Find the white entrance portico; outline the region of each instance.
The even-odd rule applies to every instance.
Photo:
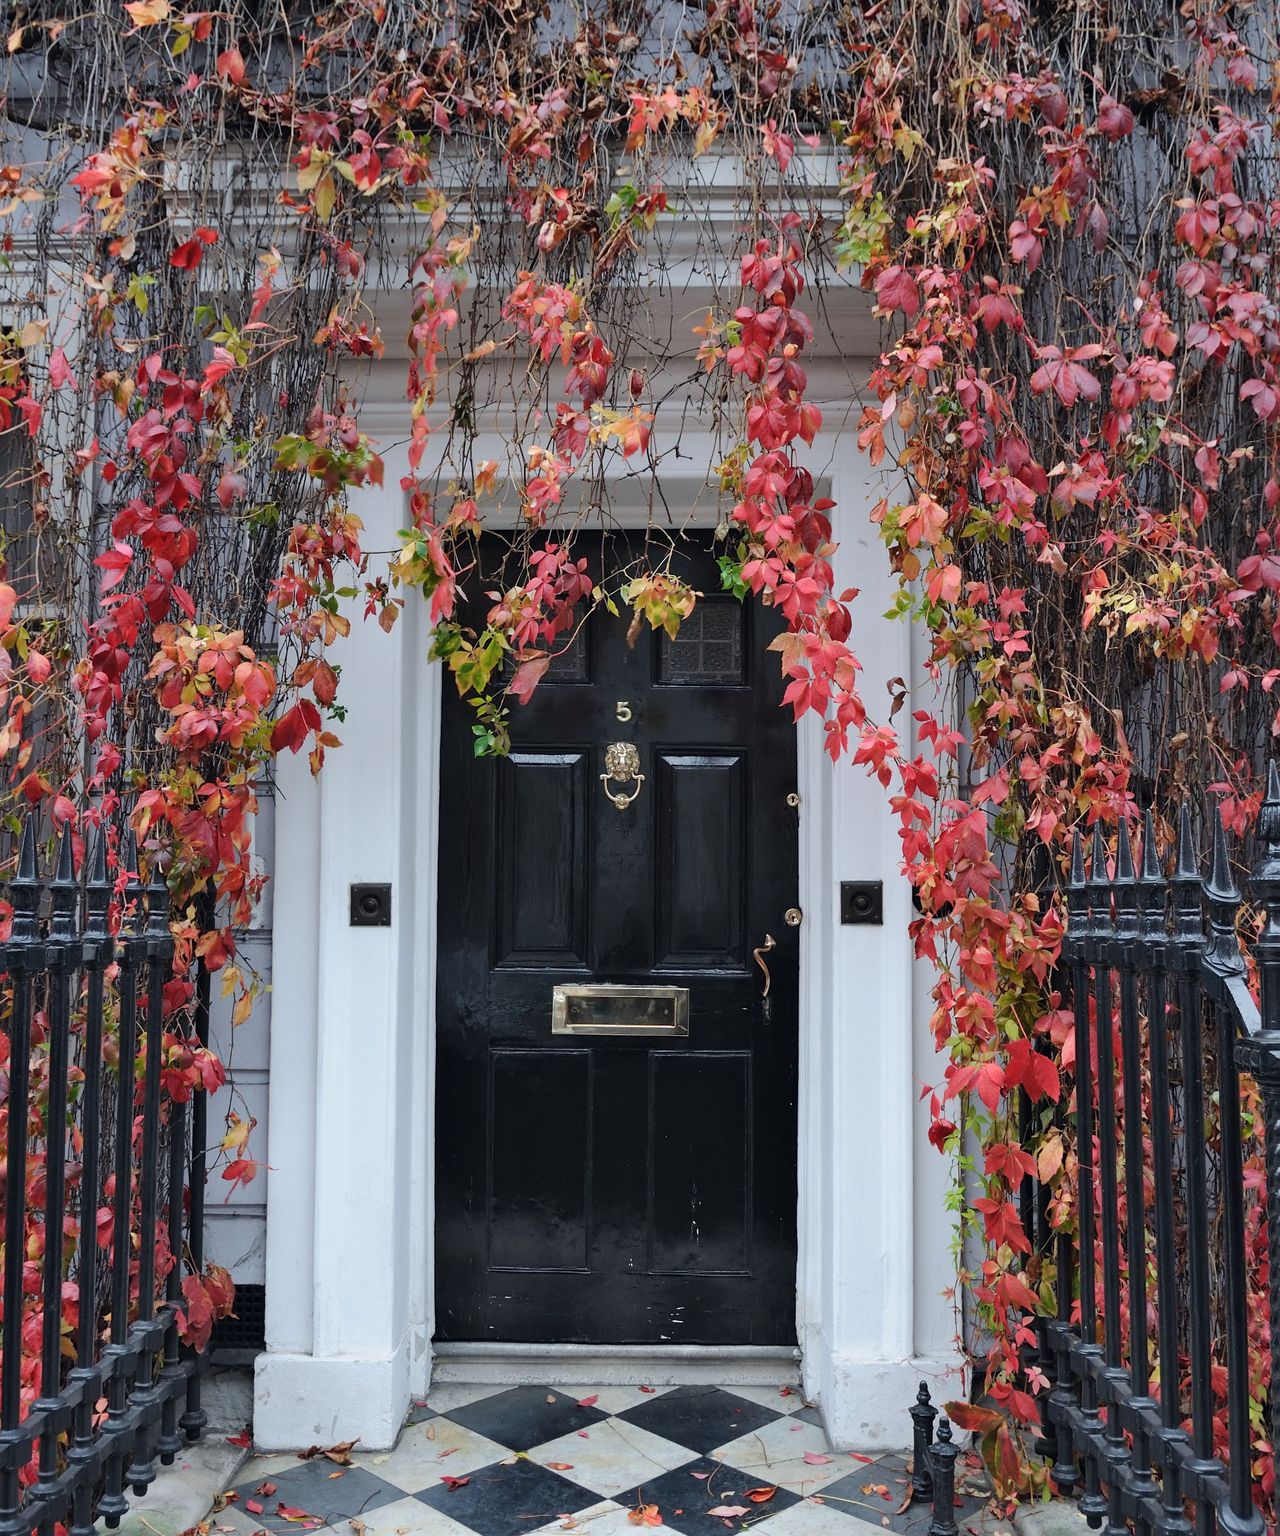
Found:
[[[426,607],[412,598],[390,636],[356,616],[342,651],[343,743],[313,780],[304,758],[282,761],[278,778],[266,1260],[266,1352],[257,1359],[254,1434],[263,1449],[359,1438],[367,1449],[392,1444],[412,1396],[425,1394],[432,1377],[434,966],[437,824],[450,799],[437,771],[441,669],[427,662]],[[897,835],[882,788],[855,766],[827,761],[815,721],[799,726],[801,960],[797,1332],[804,1391],[821,1406],[832,1443],[865,1449],[904,1445],[910,1434],[906,1411],[921,1376],[946,1395],[956,1394],[950,1218],[944,1207],[949,1168],[927,1143],[919,1089],[939,1076],[927,1027],[929,973],[910,956],[910,890],[900,875]],[[830,357],[809,367],[827,424],[807,459],[831,487],[840,583],[858,587],[854,633],[873,709],[889,679],[913,677],[912,628],[882,617],[891,600],[887,565],[868,511],[875,497],[850,429],[849,360]],[[781,1378],[786,1364],[740,1351],[533,1350],[526,1346],[469,1364],[486,1379],[647,1380]],[[369,552],[391,550],[406,519],[397,481],[407,468],[399,372],[389,369],[385,386],[376,372],[361,422],[383,442],[387,488],[355,497]],[[884,881],[883,926],[841,926],[838,885],[843,878]],[[349,885],[369,880],[392,885],[391,926],[350,927]],[[708,434],[684,433],[682,465],[713,465],[717,446]],[[686,505],[713,504],[705,470],[688,476]],[[650,515],[621,489],[613,510],[623,521]],[[501,460],[506,449],[497,430],[475,450]],[[681,481],[663,470],[667,502]],[[467,1368],[454,1358],[439,1365],[455,1377]]]

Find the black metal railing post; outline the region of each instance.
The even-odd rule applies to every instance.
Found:
[[[1154,1187],[1157,1329],[1156,1353],[1159,1364],[1159,1426],[1151,1437],[1153,1458],[1160,1470],[1161,1512],[1157,1523],[1162,1536],[1190,1536],[1191,1525],[1186,1515],[1178,1472],[1178,1452],[1187,1444],[1181,1421],[1176,1225],[1172,1128],[1173,1112],[1169,1071],[1169,1015],[1166,963],[1168,958],[1167,887],[1160,864],[1153,818],[1148,810],[1144,822],[1139,892],[1142,931],[1149,963],[1147,1009],[1152,1157]]]
[[[135,1360],[129,1345],[134,1109],[136,1094],[137,999],[139,967],[147,944],[142,932],[143,888],[137,874],[137,853],[133,837],[127,833],[122,843],[121,858],[128,876],[125,892],[125,910],[119,933],[117,987],[119,1008],[113,1198],[114,1202],[111,1266],[111,1314],[110,1343],[105,1352],[109,1367],[107,1432],[113,1446],[107,1460],[105,1490],[97,1506],[108,1527],[114,1527],[129,1509],[124,1492],[124,1460],[130,1449],[128,1415],[131,1381],[128,1373]]]
[[[933,1493],[932,1518],[926,1536],[958,1536],[958,1527],[955,1517],[955,1468],[960,1449],[954,1444],[949,1420],[944,1416],[939,1422],[937,1439],[931,1448],[929,1454]]]
[[[1117,1411],[1117,1387],[1127,1385],[1127,1373],[1122,1365],[1121,1280],[1121,1238],[1118,1219],[1119,1191],[1116,1127],[1118,1118],[1112,1023],[1114,1008],[1111,968],[1116,959],[1116,926],[1112,911],[1112,886],[1107,869],[1106,850],[1101,824],[1095,823],[1090,875],[1092,916],[1090,934],[1094,942],[1095,968],[1098,1168],[1100,1177],[1103,1293],[1103,1342],[1105,1365],[1099,1383],[1101,1400],[1108,1408],[1104,1429],[1107,1499],[1106,1536],[1122,1536],[1126,1529],[1123,1502],[1124,1473],[1131,1457],[1121,1413]]]
[[[1264,1524],[1252,1496],[1251,1432],[1249,1414],[1248,1303],[1244,1218],[1244,1180],[1240,1109],[1240,1085],[1235,1048],[1237,1021],[1225,997],[1219,994],[1215,1010],[1218,1078],[1219,1150],[1224,1254],[1223,1269],[1226,1333],[1229,1500],[1216,1512],[1220,1529],[1232,1536],[1263,1536]],[[1204,962],[1208,972],[1224,989],[1233,980],[1243,980],[1245,969],[1235,925],[1241,898],[1231,871],[1225,828],[1220,816],[1214,817],[1214,850],[1211,876],[1205,888],[1209,912],[1209,939]]]
[[[939,1412],[932,1404],[927,1383],[921,1380],[918,1388],[917,1397],[909,1410],[913,1427],[913,1450],[911,1484],[913,1497],[922,1501],[932,1497],[933,1485],[929,1454],[929,1448],[933,1439],[933,1427]]]
[[[1274,761],[1269,765],[1268,788],[1257,825],[1258,852],[1250,882],[1251,892],[1263,908],[1264,924],[1255,946],[1260,998],[1260,1033],[1238,1044],[1237,1059],[1241,1067],[1251,1072],[1262,1094],[1265,1128],[1266,1200],[1269,1267],[1269,1309],[1271,1352],[1268,1406],[1272,1447],[1280,1431],[1280,774]]]
[[[28,818],[24,826],[16,875],[9,886],[12,909],[11,936],[5,948],[5,966],[11,979],[11,1009],[9,1039],[9,1081],[5,1202],[4,1314],[0,1343],[4,1355],[0,1363],[0,1536],[25,1536],[27,1521],[22,1505],[20,1472],[30,1455],[30,1439],[21,1430],[22,1408],[21,1396],[26,1246],[26,1186],[30,1084],[31,1020],[34,978],[43,964],[43,946],[38,932],[41,891],[37,862],[35,818]]]
[[[1122,1411],[1112,1410],[1130,1436],[1129,1465],[1126,1492],[1132,1508],[1141,1510],[1158,1492],[1152,1473],[1145,1412],[1156,1407],[1149,1394],[1150,1363],[1147,1321],[1147,1237],[1145,1203],[1145,1165],[1142,1091],[1143,1062],[1140,1030],[1139,975],[1144,968],[1146,935],[1140,921],[1140,896],[1127,823],[1122,820],[1117,831],[1115,959],[1120,993],[1120,1020],[1123,1111],[1121,1129],[1124,1163],[1125,1248],[1127,1263],[1129,1331],[1129,1394]],[[1140,1532],[1147,1527],[1141,1516],[1135,1522]]]
[[[66,821],[60,838],[55,876],[51,886],[51,916],[44,964],[50,980],[46,1015],[48,1035],[48,1085],[46,1099],[45,1155],[46,1163],[43,1250],[40,1394],[32,1408],[44,1419],[44,1430],[39,1439],[37,1477],[30,1494],[34,1500],[48,1501],[57,1493],[61,1436],[69,1417],[61,1392],[62,1294],[65,1248],[66,1136],[69,1052],[71,1025],[71,981],[77,965],[75,910],[77,899],[71,820]],[[51,1518],[42,1529],[52,1530]]]
[[[94,1421],[98,1380],[96,1353],[98,1322],[97,1266],[98,1243],[97,1223],[102,1177],[100,1151],[105,973],[115,950],[107,925],[110,888],[107,867],[107,836],[100,826],[94,839],[86,885],[82,956],[85,987],[84,1066],[82,1134],[84,1147],[80,1189],[76,1363],[67,1383],[76,1396],[73,1434],[67,1452],[68,1465],[79,1470],[74,1489],[69,1536],[93,1536],[95,1528],[92,1470],[97,1464],[98,1442]]]
[[[1090,1022],[1090,949],[1093,936],[1093,888],[1086,878],[1082,840],[1077,830],[1074,840],[1069,888],[1068,952],[1072,978],[1076,1081],[1080,1312],[1079,1375],[1079,1450],[1084,1451],[1100,1440],[1103,1428],[1097,1382],[1104,1354],[1098,1340],[1097,1311],[1095,1130],[1093,1049]],[[1100,1469],[1094,1456],[1085,1453],[1080,1508],[1092,1527],[1097,1527],[1107,1512],[1107,1499],[1101,1488]],[[1098,843],[1095,835],[1094,854],[1096,860]],[[1072,1346],[1064,1346],[1069,1359]]]
[[[1185,1167],[1187,1327],[1193,1457],[1183,1468],[1194,1477],[1212,1475],[1219,1467],[1213,1455],[1213,1416],[1207,1161],[1204,1116],[1196,1108],[1204,1103],[1202,1024],[1203,1005],[1199,967],[1205,943],[1201,881],[1188,807],[1180,812],[1177,860],[1173,881],[1173,931],[1169,957],[1177,977],[1182,1090],[1188,1111],[1183,1116],[1183,1158]],[[1195,1500],[1196,1536],[1213,1536],[1213,1509],[1205,1499]]]

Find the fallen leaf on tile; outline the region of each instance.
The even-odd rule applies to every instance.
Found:
[[[460,1448],[456,1446],[452,1447],[448,1447],[439,1451],[436,1456],[437,1461],[442,1460],[455,1453]]]
[[[815,1465],[827,1464],[831,1461],[831,1457],[825,1454],[807,1450],[804,1454],[803,1459],[806,1464]]]
[[[546,1403],[553,1405],[557,1402],[557,1397],[553,1394],[548,1394],[546,1398]]]
[[[577,1432],[579,1438],[590,1438],[588,1430],[583,1429]]]
[[[905,1494],[902,1501],[895,1511],[895,1515],[905,1513],[910,1506],[914,1496],[915,1490],[913,1485],[908,1484]]]
[[[215,1500],[213,1513],[215,1513],[229,1505],[239,1501],[239,1493],[233,1490],[229,1490],[218,1495]]]
[[[424,1438],[433,1441],[436,1437],[435,1425],[431,1421],[425,1425],[424,1432]]]
[[[759,1504],[767,1502],[773,1498],[777,1491],[776,1486],[761,1486],[746,1491],[744,1496],[754,1503]]]
[[[598,1394],[592,1394],[578,1401],[578,1406],[585,1408],[593,1407],[598,1401]]]
[[[350,1452],[358,1441],[353,1440],[338,1443],[328,1447],[314,1445],[299,1453],[299,1459],[306,1460],[323,1457],[341,1466],[351,1466]]]
[[[661,1526],[663,1522],[658,1506],[652,1504],[646,1505],[642,1504],[628,1511],[628,1522],[639,1525]]]
[[[502,1460],[499,1464],[503,1466],[513,1466],[517,1464],[518,1456],[514,1454],[513,1455]]]
[[[883,1499],[887,1500],[891,1498],[887,1485],[881,1484],[868,1484],[862,1486],[861,1491],[865,1494],[870,1495],[874,1494]]]
[[[251,1439],[247,1430],[243,1430],[235,1435],[227,1436],[227,1443],[234,1445],[241,1448],[249,1448],[251,1444]]]
[[[390,1459],[390,1453],[371,1458],[371,1464],[376,1465],[382,1465]]]
[[[266,1498],[273,1497],[277,1491],[277,1485],[271,1481],[267,1480],[259,1484],[256,1490],[258,1494]]]
[[[650,1394],[654,1393],[657,1389],[650,1385],[642,1385],[639,1386],[639,1391],[643,1393]]]
[[[355,1536],[364,1536],[367,1528],[365,1522],[353,1516],[348,1522]]]
[[[445,1475],[441,1480],[444,1486],[451,1491],[455,1490],[468,1484],[471,1479],[467,1476],[456,1477]]]
[[[708,1516],[730,1519],[737,1518],[749,1513],[748,1507],[741,1505],[720,1505],[706,1511]]]
[[[853,1452],[849,1452],[850,1457],[856,1461],[863,1464],[873,1464],[876,1458],[865,1454]]]
[[[264,1505],[260,1502],[256,1500],[246,1500],[244,1506],[247,1512],[257,1515],[261,1515],[264,1511]]]
[[[690,1474],[695,1478],[700,1480],[704,1480],[712,1476],[711,1472],[694,1471]]]
[[[301,1508],[286,1505],[282,1502],[278,1502],[276,1508],[276,1514],[282,1518],[292,1522],[307,1522],[316,1518]]]
[[[546,1463],[548,1469],[556,1471],[566,1471],[572,1469],[573,1464],[562,1462],[553,1461]]]
[[[779,1395],[785,1398],[794,1395],[794,1389],[788,1385],[782,1385],[779,1389]]]
[[[346,1473],[342,1470],[338,1470],[329,1474],[327,1479],[332,1480],[343,1477]]]

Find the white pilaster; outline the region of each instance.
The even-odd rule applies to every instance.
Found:
[[[434,858],[436,795],[420,791],[434,776],[434,761],[423,757],[422,722],[437,715],[438,671],[424,666],[421,602],[412,594],[391,635],[360,616],[360,600],[350,604],[351,634],[334,656],[342,671],[341,699],[349,712],[315,790],[303,788],[295,768],[286,769],[293,794],[282,796],[279,839],[284,873],[275,983],[278,998],[288,999],[286,1027],[273,1039],[272,1106],[280,1097],[291,1109],[273,1125],[270,1161],[285,1177],[273,1182],[268,1232],[268,1348],[257,1364],[254,1439],[268,1449],[358,1436],[368,1449],[392,1445],[413,1391],[425,1389],[428,1359],[424,1234],[427,1224],[430,929],[423,902],[421,861]],[[394,458],[388,465],[388,488],[353,497],[368,550],[387,552],[405,520]],[[351,927],[348,889],[353,882],[390,883],[393,917],[389,927]]]

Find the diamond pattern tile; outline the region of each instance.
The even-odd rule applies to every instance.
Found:
[[[599,1502],[597,1495],[559,1474],[523,1457],[512,1457],[503,1462],[480,1469],[455,1485],[439,1484],[418,1495],[418,1499],[481,1536],[515,1536]]]
[[[689,1385],[675,1388],[663,1395],[624,1411],[619,1417],[701,1455],[783,1416],[778,1411],[714,1386]]]
[[[794,1389],[704,1386],[568,1388],[445,1383],[414,1404],[395,1448],[378,1453],[353,1449],[351,1466],[340,1467],[323,1457],[262,1456],[247,1464],[233,1502],[212,1523],[213,1536],[276,1536],[299,1531],[336,1536],[660,1536],[663,1529],[685,1536],[739,1536],[766,1520],[774,1536],[859,1536],[853,1520],[906,1536],[926,1536],[931,1513],[928,1504],[901,1509],[909,1480],[903,1456],[852,1459],[828,1446],[819,1413]],[[981,1502],[966,1492],[955,1514],[962,1528],[975,1527]],[[711,1515],[724,1508],[744,1514]]]
[[[513,1450],[524,1451],[535,1445],[601,1421],[608,1416],[597,1407],[580,1407],[580,1398],[586,1394],[572,1395],[567,1391],[531,1386],[508,1388],[454,1410],[449,1416],[455,1422]]]
[[[656,1508],[664,1525],[690,1536],[716,1530],[708,1520],[709,1511],[722,1508],[743,1509],[746,1514],[730,1518],[730,1529],[775,1515],[798,1501],[796,1494],[763,1480],[757,1475],[718,1460],[703,1457],[618,1495],[615,1501],[634,1511]],[[758,1503],[748,1495],[773,1487],[775,1491],[763,1502]]]
[[[259,1522],[259,1528],[271,1533],[313,1529],[363,1515],[402,1497],[402,1491],[361,1466],[340,1467],[320,1455],[265,1477],[260,1475],[237,1486],[239,1508]],[[281,1514],[282,1507],[291,1513]]]
[[[848,1457],[830,1453],[824,1429],[788,1416],[779,1418],[715,1449],[711,1456],[755,1475],[758,1482],[778,1485],[803,1496],[816,1494],[826,1485],[844,1477],[849,1467]]]
[[[599,1495],[611,1498],[622,1490],[688,1462],[691,1458],[689,1450],[655,1435],[635,1424],[611,1417],[587,1429],[575,1431],[530,1450],[528,1458],[544,1466],[548,1466]]]

